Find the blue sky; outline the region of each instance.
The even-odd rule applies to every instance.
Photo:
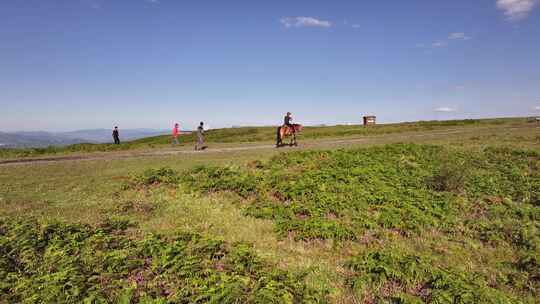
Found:
[[[360,122],[362,114],[376,114],[381,122],[525,115],[540,114],[540,0],[469,0],[349,1],[307,0],[303,1],[111,0],[14,0],[0,2],[0,131],[27,130],[67,130],[119,126],[123,128],[145,127],[168,128],[177,120],[185,128],[193,128],[201,119],[213,127],[280,123],[284,112],[291,111],[298,122],[309,124]]]

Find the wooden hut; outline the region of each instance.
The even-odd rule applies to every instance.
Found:
[[[363,125],[375,125],[376,123],[376,116],[364,116],[363,119]]]

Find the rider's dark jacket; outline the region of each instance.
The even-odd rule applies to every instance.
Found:
[[[284,125],[291,126],[292,126],[291,122],[292,118],[291,116],[285,116],[284,119]]]

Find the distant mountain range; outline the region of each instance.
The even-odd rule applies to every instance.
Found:
[[[106,129],[90,129],[88,130],[81,130],[65,132],[26,131],[22,132],[0,132],[0,148],[42,147],[51,146],[62,146],[80,143],[103,143],[112,142],[112,130]],[[127,141],[141,138],[166,134],[168,131],[153,129],[120,129],[120,137],[121,141]]]

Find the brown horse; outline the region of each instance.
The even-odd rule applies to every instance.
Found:
[[[293,124],[292,127],[286,126],[286,125],[278,127],[277,130],[277,136],[276,147],[280,147],[284,146],[283,139],[288,136],[292,136],[289,146],[298,146],[296,136],[297,132],[298,134],[302,129],[302,125],[298,124]]]

